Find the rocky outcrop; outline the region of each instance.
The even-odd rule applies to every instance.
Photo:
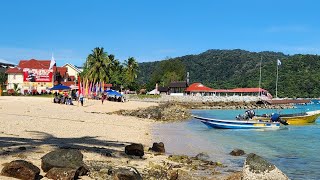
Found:
[[[135,110],[122,110],[114,112],[116,114],[126,116],[135,116],[140,118],[144,118],[157,120],[162,121],[172,121],[190,119],[191,117],[190,111],[186,108],[182,106],[175,103],[163,103],[158,106],[153,106],[148,108]]]
[[[74,180],[78,178],[79,173],[76,169],[68,168],[51,168],[47,173],[45,176],[50,179],[59,180]]]
[[[74,169],[78,171],[80,176],[85,175],[88,171],[88,170],[83,161],[83,157],[82,153],[78,150],[70,149],[61,149],[50,152],[41,158],[41,167],[44,172],[48,172],[51,169],[55,167],[58,168],[69,168]]]
[[[235,156],[241,156],[245,154],[245,152],[243,150],[239,149],[235,149],[229,153],[230,155]]]
[[[261,157],[253,153],[249,154],[244,163],[243,172],[243,179],[246,180],[254,180],[258,179],[271,180],[285,180],[289,179],[285,174],[274,165],[270,163]]]
[[[14,161],[13,161],[4,165],[4,167],[1,172],[1,175],[5,176],[12,177],[19,179],[26,180],[34,180],[39,179],[40,169],[31,163],[23,160],[16,160]]]
[[[195,157],[195,159],[199,160],[206,161],[210,158],[208,154],[206,153],[202,153],[204,152],[197,154]]]
[[[144,155],[144,148],[142,144],[138,144],[134,143],[133,144],[125,146],[125,152],[127,155],[142,156]]]
[[[165,149],[164,144],[163,142],[158,143],[154,142],[152,148],[148,149],[155,152],[164,153],[165,153]]]

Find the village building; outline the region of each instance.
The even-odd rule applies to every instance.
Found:
[[[63,67],[67,68],[67,73],[68,71],[69,79],[67,80],[72,81],[77,81],[79,75],[83,70],[69,63],[65,64]]]
[[[174,81],[176,82],[171,82],[169,85],[169,94],[172,95],[179,96],[183,96],[187,87],[188,87],[188,85],[187,81]]]
[[[49,69],[50,65],[50,60],[39,60],[33,59],[29,60],[21,60],[17,66],[12,68],[8,68],[6,72],[8,75],[7,85],[6,90],[14,89],[15,83],[22,93],[20,94],[33,93],[43,93],[47,92],[49,88],[53,87],[53,85],[59,84],[62,82],[70,82],[67,84],[74,84],[75,82],[74,80],[72,81],[69,76],[67,67],[59,67],[55,66],[51,69]]]
[[[207,87],[204,85],[200,83],[194,83],[190,85],[185,91],[187,95],[196,96],[210,96],[214,95],[214,90],[211,88]]]
[[[190,85],[185,91],[187,95],[196,96],[257,96],[265,97],[271,100],[272,96],[267,90],[260,88],[244,88],[224,89],[214,89],[207,87],[204,85],[200,83],[194,83]]]

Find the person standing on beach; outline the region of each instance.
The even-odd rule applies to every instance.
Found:
[[[101,99],[102,103],[103,105],[103,103],[106,98],[106,97],[105,93],[102,93]]]
[[[82,92],[79,97],[79,100],[81,104],[81,106],[83,106],[83,102],[84,98]]]

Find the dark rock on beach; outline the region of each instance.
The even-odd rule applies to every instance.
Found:
[[[243,150],[239,149],[235,149],[229,153],[230,155],[235,156],[241,156],[245,154],[245,152]]]
[[[58,168],[69,168],[74,169],[78,171],[80,176],[85,175],[88,171],[88,170],[83,161],[83,157],[82,153],[78,150],[70,149],[61,149],[50,152],[41,158],[42,159],[41,163],[41,167],[44,172],[48,172],[50,169],[55,167]]]
[[[197,154],[195,157],[195,159],[199,160],[206,161],[210,158],[208,154],[206,153],[202,153],[204,152]]]
[[[16,160],[14,161],[13,161],[4,165],[4,167],[1,172],[1,175],[5,176],[12,177],[24,180],[34,180],[39,179],[40,169],[36,166],[29,162],[22,160]]]
[[[116,180],[142,180],[142,178],[140,174],[137,170],[137,169],[131,167],[129,168],[120,168],[114,171],[113,175],[113,179]]]
[[[152,148],[148,149],[155,152],[164,153],[165,153],[165,149],[164,144],[163,142],[157,143],[156,142],[154,143],[153,144]]]
[[[71,168],[52,168],[47,172],[48,173],[44,176],[50,179],[65,180],[74,180],[78,178],[79,174],[78,170]]]
[[[246,180],[254,180],[258,179],[273,180],[285,180],[289,179],[285,174],[274,165],[267,161],[261,157],[253,153],[249,154],[244,163],[243,172],[243,179]]]
[[[138,144],[134,143],[133,144],[125,146],[125,152],[127,155],[142,156],[144,155],[144,148],[142,144]]]

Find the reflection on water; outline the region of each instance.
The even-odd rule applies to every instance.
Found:
[[[205,152],[209,154],[212,160],[216,161],[220,161],[234,169],[240,169],[244,161],[245,157],[234,157],[227,154],[235,148],[243,149],[246,153],[255,153],[267,159],[278,167],[292,179],[320,179],[320,173],[318,170],[320,166],[320,156],[317,154],[320,149],[320,123],[318,119],[314,124],[303,126],[289,126],[275,130],[248,130],[242,129],[238,130],[228,129],[210,129],[197,120],[193,119],[189,121],[176,123],[164,124],[155,127],[155,136],[158,141],[164,141],[168,153],[185,154],[193,156],[201,152]],[[224,119],[232,119],[239,114],[243,114],[244,110],[194,110],[193,113],[200,116]],[[302,112],[308,109],[313,110],[320,109],[320,105],[309,105],[305,106],[300,106],[295,109],[288,109],[282,110],[282,113],[289,113]],[[276,110],[259,110],[259,114],[264,113],[269,113]]]

